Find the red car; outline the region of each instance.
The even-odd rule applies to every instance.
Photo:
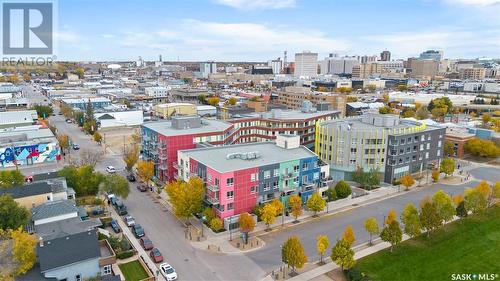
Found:
[[[150,250],[154,248],[152,241],[148,238],[147,237],[143,237],[140,239],[140,243],[144,250]]]
[[[155,263],[159,263],[163,261],[163,257],[161,253],[158,248],[153,248],[151,252],[150,251],[150,256]]]

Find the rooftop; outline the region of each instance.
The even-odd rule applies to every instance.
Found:
[[[171,121],[156,121],[144,123],[143,126],[152,130],[164,136],[190,135],[191,134],[200,134],[216,132],[222,132],[230,128],[232,124],[223,121],[217,120],[203,119],[202,122],[201,127],[194,128],[178,129],[174,128]]]
[[[275,120],[301,120],[321,117],[322,116],[339,114],[341,111],[323,111],[307,112],[303,112],[300,110],[282,110],[278,109],[267,112],[261,113],[254,113],[244,114],[243,117],[251,117]]]
[[[35,207],[32,210],[32,220],[35,221],[53,217],[73,213],[77,213],[78,210],[74,202],[70,200],[57,200],[59,201],[48,202]]]
[[[98,242],[97,231],[93,230],[92,231],[88,231],[44,241],[42,247],[39,243],[37,247],[37,253],[41,272],[53,269],[67,265],[91,259],[100,257],[100,250]]]
[[[88,231],[102,225],[99,219],[90,219],[83,221],[78,218],[72,218],[35,226],[35,230],[36,234],[46,240],[54,239],[60,237],[66,236]]]
[[[0,112],[0,125],[20,124],[25,123],[31,123],[38,118],[37,112],[34,110],[27,110],[23,111],[12,111]]]
[[[50,193],[52,192],[52,186],[50,185],[46,182],[37,182],[27,185],[9,188],[1,188],[0,191],[0,195],[9,194],[15,199],[16,198],[21,198],[38,195]]]
[[[287,149],[279,147],[273,142],[258,142],[260,143],[241,144],[226,146],[203,148],[188,150],[184,150],[181,152],[203,164],[222,173],[227,172],[246,169],[300,159],[317,156],[303,145],[292,149]],[[257,157],[248,157],[251,159],[242,159],[242,157],[230,157],[237,154],[254,155]]]

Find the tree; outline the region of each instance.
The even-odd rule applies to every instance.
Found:
[[[79,78],[82,79],[84,75],[85,71],[83,68],[80,67],[75,69],[75,74],[78,75]]]
[[[128,180],[124,177],[118,174],[108,174],[110,175],[106,175],[101,185],[100,186],[100,190],[103,192],[112,193],[119,197],[125,199],[129,196],[130,188]]]
[[[49,117],[53,114],[53,108],[49,106],[43,105],[36,105],[33,107],[34,111],[35,109],[39,118],[43,118],[45,119]]]
[[[486,113],[481,116],[481,117],[483,124],[484,127],[487,127],[488,124],[492,119],[491,115],[487,113]]]
[[[454,196],[453,195],[452,199],[455,206],[458,206],[462,201],[463,203],[464,198],[462,194],[458,194]]]
[[[448,97],[443,97],[441,98],[436,98],[431,100],[428,105],[427,108],[430,112],[435,109],[439,109],[443,114],[448,113],[452,113],[453,109],[453,105],[451,101]]]
[[[25,178],[23,174],[18,170],[1,170],[0,173],[0,188],[8,188],[18,186],[22,186],[25,182]]]
[[[9,82],[14,83],[12,84],[17,84],[19,81],[19,79],[17,75],[13,75],[9,77]]]
[[[218,105],[220,101],[220,98],[216,96],[212,96],[208,98],[208,104],[214,106]]]
[[[300,239],[296,236],[291,236],[285,242],[282,247],[282,261],[288,265],[292,267],[292,271],[295,272],[296,268],[301,269],[308,260],[303,246],[300,241]]]
[[[210,223],[212,219],[216,218],[216,215],[212,207],[207,207],[203,210],[202,215],[204,218],[205,216],[205,221]]]
[[[455,161],[451,158],[446,158],[442,160],[440,166],[440,171],[444,173],[445,173],[445,177],[452,174],[454,172],[455,168]]]
[[[414,205],[410,203],[408,204],[407,204],[402,212],[401,217],[402,222],[404,225],[404,232],[409,236],[413,238],[421,234],[421,226],[418,211],[414,206]]]
[[[80,157],[81,165],[89,165],[94,168],[96,165],[102,161],[103,156],[102,152],[94,150],[88,149],[82,149],[80,153]]]
[[[0,196],[0,230],[15,229],[25,226],[29,222],[30,216],[30,212],[24,207],[19,205],[10,195],[6,194]]]
[[[395,111],[394,110],[392,107],[388,106],[384,106],[379,108],[379,113],[382,114],[391,114]]]
[[[365,229],[369,234],[370,238],[369,239],[369,244],[372,245],[372,236],[375,235],[379,234],[380,231],[378,223],[375,217],[371,217],[367,219],[364,224]]]
[[[454,145],[453,143],[449,141],[445,141],[444,146],[444,150],[443,148],[444,154],[444,155],[450,157],[455,155]]]
[[[477,138],[473,138],[475,139],[468,140],[465,145],[464,148],[466,152],[474,156],[478,156],[482,157],[493,158],[500,156],[500,147],[497,146],[493,141],[487,140],[482,140]]]
[[[249,232],[253,231],[254,228],[256,223],[253,217],[249,214],[245,212],[241,214],[240,213],[239,221],[240,233],[241,231],[244,235],[244,240],[245,244],[247,244],[249,233]]]
[[[92,135],[96,132],[97,128],[97,124],[95,120],[88,120],[83,123],[83,130],[87,133],[91,135]]]
[[[410,108],[405,108],[402,112],[402,117],[404,118],[408,118],[415,117],[416,112],[415,111],[414,109]]]
[[[30,80],[30,76],[28,74],[24,74],[23,77],[23,79],[25,82],[29,82]]]
[[[440,218],[446,222],[451,221],[456,212],[452,199],[449,195],[442,190],[438,190],[432,197],[432,200],[435,206],[436,206],[437,212]]]
[[[302,207],[302,201],[299,195],[293,195],[289,197],[289,202],[288,202],[291,212],[295,219],[295,221],[299,221],[297,219],[302,213],[303,212]]]
[[[199,96],[198,94],[198,102],[201,104],[205,104],[206,102],[206,96],[204,94],[200,94]]]
[[[168,183],[165,189],[168,195],[174,210],[174,214],[181,219],[187,219],[189,222],[189,218],[193,215],[201,212],[202,210],[204,194],[205,194],[205,189],[203,181],[198,177],[191,177],[187,182],[177,181]]]
[[[137,173],[140,178],[146,183],[149,185],[149,183],[152,178],[154,174],[154,163],[151,161],[139,161],[137,164]]]
[[[397,216],[397,214],[395,210],[394,209],[390,209],[384,223],[386,224],[384,225],[389,225],[392,221],[396,220]]]
[[[57,139],[60,147],[63,151],[69,149],[69,139],[68,135],[62,134],[58,135],[57,134]]]
[[[278,216],[283,214],[284,208],[284,204],[278,199],[274,199],[269,203],[273,205],[276,211],[275,216]]]
[[[475,189],[467,189],[465,190],[464,203],[465,210],[475,213],[481,212],[486,209],[487,205],[487,201],[483,195],[478,190],[474,188]]]
[[[483,195],[483,197],[487,200],[488,204],[492,199],[492,189],[488,183],[484,180],[482,180],[475,188],[479,193]]]
[[[397,220],[393,220],[389,225],[385,226],[381,233],[381,236],[380,236],[383,241],[388,242],[391,244],[390,251],[391,253],[393,251],[393,247],[398,244],[402,241],[402,232],[398,221]]]
[[[352,192],[352,190],[348,183],[342,180],[340,180],[335,186],[335,191],[336,197],[340,199],[347,198]]]
[[[95,132],[93,136],[93,140],[98,143],[101,144],[103,138],[102,137],[100,133],[96,132]]]
[[[221,230],[223,227],[223,221],[219,218],[217,217],[210,220],[210,227],[213,231],[217,232]]]
[[[67,166],[59,171],[59,176],[66,178],[67,184],[75,190],[76,194],[80,196],[89,195],[97,195],[102,182],[104,181],[105,177],[102,173],[94,171],[94,168],[90,165],[85,165],[79,167],[71,166]]]
[[[342,239],[348,242],[352,245],[355,241],[355,235],[353,229],[351,225],[347,225],[344,231]]]
[[[262,210],[261,216],[261,220],[266,224],[268,230],[270,229],[270,225],[274,223],[276,219],[276,209],[273,205],[269,203],[270,204],[265,204]]]
[[[335,189],[336,188],[328,188],[325,192],[326,198],[327,196],[327,201],[329,202],[337,200],[337,195]]]
[[[122,158],[126,165],[125,167],[128,172],[130,173],[137,162],[139,158],[139,156],[140,150],[138,145],[136,144],[131,145],[133,146],[128,146],[124,149],[123,158]]]
[[[13,241],[13,245],[12,250],[13,257],[16,264],[16,275],[21,275],[25,273],[30,269],[31,269],[36,261],[36,255],[35,248],[37,241],[35,237],[23,231],[22,228],[20,228],[11,232],[11,237]]]
[[[337,241],[335,245],[332,249],[331,256],[330,256],[333,262],[334,262],[339,266],[340,266],[342,270],[346,270],[351,268],[353,267],[355,263],[354,256],[354,252],[351,248],[351,243],[343,239],[337,240]]]
[[[442,225],[442,219],[439,215],[438,211],[435,204],[431,201],[426,199],[425,200],[421,207],[421,211],[419,215],[420,221],[422,227],[426,232],[428,237],[430,236],[430,232],[435,229]]]
[[[73,115],[75,120],[78,124],[78,126],[83,127],[85,123],[84,116],[84,114],[85,113],[77,111],[79,112],[74,112]]]
[[[402,185],[405,186],[405,190],[408,191],[410,187],[414,185],[415,183],[415,179],[409,174],[405,174],[400,180]]]
[[[500,199],[500,181],[497,181],[494,186],[493,189],[492,193],[494,198],[497,200]]]
[[[360,187],[365,189],[370,190],[374,187],[380,185],[380,178],[379,171],[376,169],[372,169],[368,172],[365,172],[362,167],[358,167],[358,168],[353,174],[353,181],[354,181],[360,184]]]
[[[309,199],[308,198],[307,205],[308,209],[314,212],[314,216],[317,216],[317,212],[319,212],[323,210],[325,208],[326,202],[321,196],[320,194],[315,192],[316,193],[313,193]]]
[[[432,171],[431,177],[434,182],[438,182],[440,174],[440,171],[436,169]]]
[[[415,114],[417,119],[420,120],[428,119],[430,114],[430,113],[426,107],[422,106],[419,108],[418,108]]]
[[[329,241],[328,236],[324,235],[318,235],[316,239],[317,240],[317,244],[316,245],[317,251],[320,256],[320,262],[323,263],[323,257],[327,250],[329,246]]]
[[[231,97],[228,101],[229,104],[233,106],[236,105],[237,101],[237,99],[233,97]]]
[[[457,216],[461,218],[467,217],[468,213],[466,207],[465,208],[465,203],[466,202],[462,201],[457,205],[456,212]]]

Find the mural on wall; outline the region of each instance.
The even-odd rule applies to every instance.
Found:
[[[55,143],[41,143],[37,144],[9,147],[0,147],[0,167],[11,167],[16,165],[25,165],[38,164],[40,163],[57,161],[61,158],[59,146]]]

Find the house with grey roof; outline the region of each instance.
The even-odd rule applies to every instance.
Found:
[[[32,220],[35,227],[42,224],[49,223],[66,219],[74,218],[78,218],[78,209],[74,201],[70,200],[62,200],[58,201],[48,202],[35,207],[32,210]]]

